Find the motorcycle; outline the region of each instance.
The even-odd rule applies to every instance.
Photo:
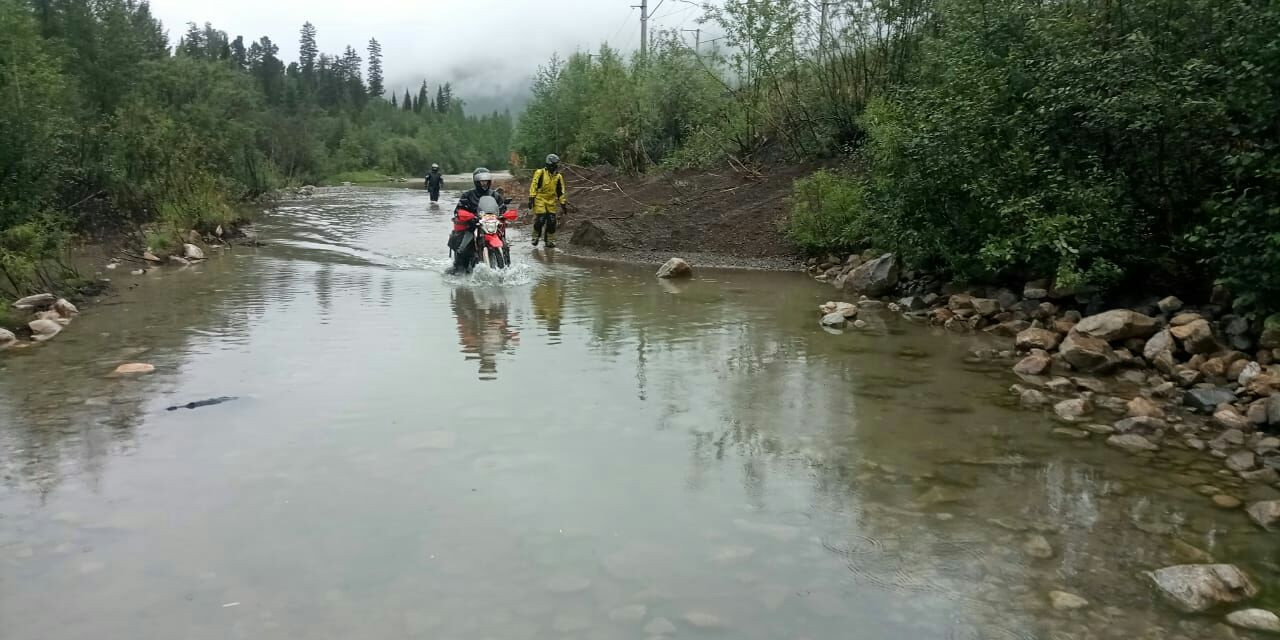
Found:
[[[486,195],[479,200],[478,212],[459,210],[454,221],[454,230],[462,233],[454,254],[453,273],[469,273],[479,264],[486,264],[492,269],[503,269],[510,265],[510,247],[506,239],[506,224],[516,221],[518,215],[516,210],[510,209],[499,215],[499,205],[497,199]],[[504,202],[509,205],[510,199]]]

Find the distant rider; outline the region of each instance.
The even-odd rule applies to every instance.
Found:
[[[458,250],[465,231],[459,230],[458,211],[465,210],[477,214],[479,213],[480,199],[486,196],[494,197],[501,208],[503,202],[500,190],[492,189],[492,174],[487,168],[479,167],[473,173],[473,189],[462,193],[453,212],[454,231],[449,235],[448,246],[457,259],[461,257]],[[456,259],[454,270],[458,268]],[[475,224],[474,220],[471,225]],[[509,253],[507,255],[509,261]]]
[[[537,169],[532,176],[528,204],[529,209],[534,213],[534,230],[532,244],[536,247],[545,229],[546,248],[555,248],[556,216],[560,207],[568,205],[563,176],[559,171],[559,158],[555,153],[547,155],[545,167]]]
[[[430,201],[434,203],[438,201],[439,193],[443,183],[443,177],[439,172],[439,165],[434,163],[431,166],[430,172],[425,178],[425,188],[430,192]]]

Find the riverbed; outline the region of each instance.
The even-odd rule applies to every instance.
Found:
[[[699,269],[691,282],[659,282],[652,267],[577,260],[531,249],[514,230],[513,270],[461,278],[444,275],[452,191],[433,207],[421,189],[335,188],[266,211],[256,225],[262,247],[236,247],[194,267],[112,275],[116,291],[47,345],[0,356],[0,639],[213,638],[743,638],[1004,640],[1250,638],[1210,617],[1184,617],[1156,599],[1140,572],[1209,558],[1241,565],[1265,588],[1260,606],[1276,609],[1280,547],[1239,511],[1215,510],[1202,489],[1221,481],[1219,464],[1194,456],[1133,457],[1089,440],[1054,439],[1050,417],[1013,407],[1007,365],[974,363],[967,354],[991,344],[887,318],[867,331],[834,335],[817,326],[816,309],[833,291],[801,274]],[[1089,606],[1071,611],[1050,607],[1051,590],[1079,595]],[[126,361],[155,364],[149,377],[112,377]]]

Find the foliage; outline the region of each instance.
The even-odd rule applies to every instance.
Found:
[[[820,170],[806,178],[795,180],[792,202],[792,211],[787,230],[788,237],[801,249],[811,253],[840,250],[847,251],[865,247],[868,235],[864,223],[866,216],[865,187],[859,180],[826,170]]]
[[[144,243],[157,248],[175,243],[187,229],[210,229],[234,220],[234,204],[291,184],[314,182],[340,171],[423,174],[432,161],[457,172],[482,164],[497,168],[507,165],[512,123],[509,114],[468,116],[463,102],[446,82],[429,108],[401,111],[383,100],[381,46],[369,40],[367,84],[361,57],[348,45],[340,56],[322,53],[312,24],[302,27],[297,63],[286,63],[277,44],[267,37],[247,42],[208,25],[190,24],[172,48],[146,3],[133,0],[0,0],[0,227],[0,292],[13,295],[51,286],[64,269],[59,261],[70,233],[111,228],[142,230]],[[426,81],[419,92],[425,103]]]

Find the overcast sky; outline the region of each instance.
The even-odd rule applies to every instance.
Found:
[[[366,0],[359,2],[328,0],[151,0],[153,13],[165,24],[172,45],[183,34],[187,22],[209,22],[232,37],[243,34],[248,42],[266,34],[279,46],[282,59],[296,61],[300,26],[310,20],[317,28],[320,51],[339,54],[349,43],[364,57],[368,39],[377,38],[383,48],[385,85],[401,94],[406,86],[416,88],[424,77],[432,86],[450,79],[466,101],[488,110],[525,93],[532,73],[556,51],[566,54],[578,49],[594,49],[604,40],[627,52],[637,49],[639,38],[639,11],[630,7],[640,0]],[[685,0],[649,0],[655,27],[693,26],[699,10]]]

